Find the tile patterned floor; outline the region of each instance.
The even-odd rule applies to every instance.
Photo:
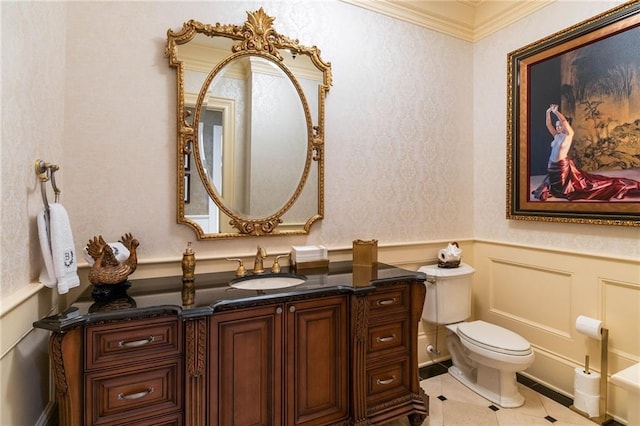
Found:
[[[421,386],[430,397],[429,405],[430,415],[422,426],[530,426],[595,426],[595,423],[573,411],[566,406],[520,383],[518,385],[526,401],[522,407],[509,409],[500,408],[467,388],[450,375],[445,373],[421,381]],[[387,426],[405,426],[410,424],[405,418],[391,423]]]

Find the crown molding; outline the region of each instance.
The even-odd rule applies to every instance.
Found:
[[[557,0],[528,0],[524,1],[512,0],[424,0],[420,1],[406,0],[340,0],[346,3],[389,16],[470,42],[475,42],[552,3]]]
[[[476,9],[474,32],[474,37],[473,42],[478,41],[547,6],[555,2],[557,0],[531,0],[527,1],[483,1]]]

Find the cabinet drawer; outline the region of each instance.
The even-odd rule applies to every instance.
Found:
[[[367,400],[369,406],[396,398],[396,397],[405,395],[410,392],[409,365],[408,358],[403,357],[367,370],[367,381],[368,385]]]
[[[184,426],[183,413],[175,413],[170,415],[152,418],[146,418],[138,422],[133,423],[129,422],[126,423],[127,426]]]
[[[382,356],[391,351],[395,352],[398,351],[402,355],[408,354],[409,348],[408,343],[409,323],[406,318],[405,320],[384,324],[369,327],[368,336],[368,343],[367,354],[370,356]]]
[[[388,315],[396,313],[408,315],[410,309],[409,292],[408,286],[403,285],[401,286],[394,286],[387,289],[383,288],[380,289],[368,296],[369,311],[371,323],[375,323],[376,319],[380,317],[388,319]]]
[[[85,405],[86,409],[85,416],[87,424],[96,425],[134,424],[135,421],[151,416],[158,416],[182,410],[182,375],[180,358],[174,358],[166,361],[147,364],[143,367],[127,368],[87,374],[85,381]]]
[[[86,351],[85,355],[86,369],[104,368],[113,364],[122,365],[123,361],[127,365],[147,359],[165,357],[179,354],[181,350],[181,330],[176,317],[164,317],[153,319],[135,320],[126,322],[105,324],[87,327],[86,332]]]

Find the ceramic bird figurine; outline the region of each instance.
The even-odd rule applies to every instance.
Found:
[[[119,262],[116,258],[110,245],[106,243],[101,235],[89,240],[87,247],[87,253],[94,259],[94,263],[91,267],[88,274],[89,281],[94,285],[117,284],[125,282],[130,274],[134,272],[137,266],[137,260],[136,249],[139,245],[138,240],[134,239],[129,232],[122,237],[120,241],[130,252],[130,256],[124,262]]]

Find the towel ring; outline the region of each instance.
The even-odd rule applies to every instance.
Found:
[[[37,175],[41,185],[41,190],[43,202],[46,213],[48,217],[49,209],[49,205],[46,192],[46,182],[51,181],[51,184],[54,191],[54,202],[58,204],[61,191],[57,186],[55,180],[55,172],[59,170],[59,166],[55,164],[46,162],[37,158],[34,166],[36,175]]]

